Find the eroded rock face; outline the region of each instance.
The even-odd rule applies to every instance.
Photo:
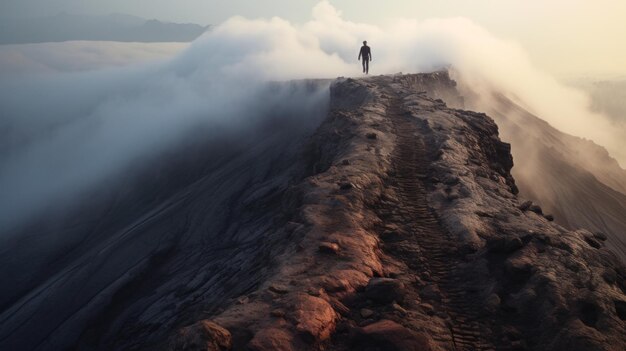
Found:
[[[358,349],[375,348],[392,351],[431,351],[436,349],[431,342],[431,339],[425,334],[412,331],[395,322],[388,320],[381,320],[359,329],[356,334],[352,347]]]
[[[624,348],[624,286],[625,270],[613,253],[605,248],[601,237],[584,230],[570,231],[546,219],[538,207],[517,197],[517,187],[510,172],[513,164],[509,145],[499,140],[497,124],[483,114],[449,108],[442,99],[463,103],[446,73],[379,77],[360,80],[344,79],[333,83],[329,116],[315,134],[307,151],[312,173],[298,187],[302,200],[299,220],[306,224],[293,250],[279,256],[280,267],[246,304],[230,308],[215,318],[222,324],[254,336],[242,344],[254,350],[315,350],[382,349],[391,350],[523,349],[536,350],[615,350]]]
[[[232,349],[232,341],[230,332],[217,324],[210,321],[205,320],[196,323],[188,327],[181,329],[176,336],[172,338],[168,349],[172,351],[227,351]]]
[[[395,279],[387,278],[374,278],[370,280],[365,288],[365,296],[370,299],[382,303],[403,302],[406,292],[406,288],[403,282]]]
[[[295,321],[295,330],[300,333],[303,339],[311,343],[327,341],[330,337],[332,332],[334,332],[337,316],[336,312],[328,302],[321,298],[309,295],[302,294],[296,298],[293,308],[294,312],[293,316]]]
[[[185,301],[185,312],[158,330],[171,327],[169,349],[236,350],[418,350],[584,350],[625,350],[626,270],[607,246],[605,236],[582,229],[573,232],[550,221],[517,196],[510,146],[498,139],[498,127],[487,115],[448,107],[447,102],[464,103],[446,71],[428,74],[383,76],[360,79],[339,79],[331,85],[331,106],[326,119],[309,139],[297,158],[305,171],[268,179],[245,197],[244,223],[224,227],[240,240],[222,248],[219,261],[195,268],[189,284],[166,297],[168,301]],[[122,339],[123,344],[151,350],[155,345],[141,340]],[[143,336],[152,326],[142,325],[123,334]],[[207,299],[208,291],[219,291],[230,299]],[[248,236],[244,229],[262,227],[261,235]],[[158,319],[160,303],[146,313]],[[187,259],[205,261],[200,254]]]
[[[274,350],[279,351],[293,351],[294,338],[293,334],[283,328],[266,328],[257,332],[254,337],[247,346],[251,351],[270,351]]]

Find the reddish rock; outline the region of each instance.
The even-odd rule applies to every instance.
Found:
[[[364,308],[360,310],[360,313],[363,318],[368,318],[374,315],[374,311],[373,311],[369,309]]]
[[[276,310],[273,310],[269,313],[274,317],[279,318],[283,318],[285,316],[285,312],[283,310],[279,309],[274,309]]]
[[[217,324],[207,320],[203,320],[192,325],[181,329],[176,336],[171,339],[168,350],[175,351],[222,351],[231,350],[232,346],[232,338],[230,332]]]
[[[429,351],[433,350],[433,344],[429,337],[422,333],[414,332],[395,322],[390,320],[382,320],[358,329],[353,341],[354,350],[365,346],[370,347],[374,346],[387,351]]]
[[[302,294],[297,297],[297,300],[294,305],[294,317],[296,324],[296,330],[300,333],[304,340],[310,343],[318,341],[323,341],[329,339],[336,325],[337,314],[328,302],[321,298]]]
[[[372,278],[366,287],[365,293],[366,297],[376,302],[381,303],[402,302],[406,293],[406,287],[402,282],[396,279],[384,278]]]
[[[270,291],[280,294],[285,294],[289,292],[289,288],[286,286],[282,284],[271,284],[269,288]]]
[[[331,254],[337,254],[340,250],[340,248],[338,244],[329,242],[322,242],[319,246],[318,250],[322,253]]]
[[[248,349],[252,351],[291,351],[295,350],[294,345],[294,336],[289,332],[283,329],[275,328],[266,328],[257,332],[252,340],[247,345]]]

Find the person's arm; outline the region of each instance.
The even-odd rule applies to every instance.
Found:
[[[373,60],[371,52],[371,48],[369,54],[369,60],[372,61]]]
[[[357,61],[358,60],[362,59],[361,58],[362,52],[364,50],[361,49],[359,53]]]

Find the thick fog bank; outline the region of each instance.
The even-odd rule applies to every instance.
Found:
[[[624,129],[602,115],[588,111],[589,100],[583,93],[563,86],[550,76],[535,69],[522,48],[515,44],[495,37],[469,20],[461,18],[425,20],[397,19],[386,26],[376,26],[348,21],[327,1],[321,1],[314,7],[311,20],[303,25],[294,25],[280,18],[262,19],[231,18],[197,40],[183,52],[166,62],[78,73],[63,73],[44,76],[3,78],[0,84],[0,187],[4,190],[0,200],[0,227],[8,233],[38,213],[61,208],[86,190],[106,184],[107,180],[124,175],[128,167],[175,146],[191,132],[201,127],[215,133],[251,128],[258,122],[259,111],[287,103],[305,108],[323,102],[322,94],[302,95],[299,100],[287,99],[281,94],[263,94],[267,81],[360,75],[360,66],[356,59],[361,40],[368,40],[373,52],[372,73],[417,72],[452,66],[457,70],[459,80],[488,96],[493,90],[502,93],[565,132],[589,138],[608,148],[612,155],[625,164]],[[294,119],[302,118],[296,113]]]

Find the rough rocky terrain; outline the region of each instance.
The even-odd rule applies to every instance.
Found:
[[[541,208],[520,198],[511,170],[514,165],[510,146],[499,139],[496,123],[487,115],[450,107],[463,105],[464,100],[445,71],[428,74],[383,76],[355,80],[339,78],[330,85],[330,108],[317,122],[299,130],[297,141],[263,136],[264,143],[252,154],[230,153],[228,162],[213,158],[214,165],[195,170],[173,195],[144,205],[144,209],[163,203],[116,232],[109,244],[73,263],[71,270],[61,270],[59,276],[3,309],[0,321],[0,348],[44,349],[59,346],[83,349],[250,350],[626,350],[626,268],[607,244],[606,236],[583,229],[570,231],[543,215]],[[92,293],[91,301],[66,302],[84,296],[80,291]],[[120,256],[137,256],[136,269]],[[79,281],[84,286],[70,296]],[[50,310],[49,322],[41,317]],[[69,281],[65,289],[54,286]],[[44,333],[34,327],[48,326]]]
[[[276,273],[255,292],[239,298],[235,304],[209,320],[230,331],[234,349],[273,350],[327,349],[394,350],[621,350],[626,346],[624,317],[625,269],[613,253],[604,247],[603,239],[585,230],[569,231],[543,217],[537,208],[520,202],[510,170],[513,165],[509,146],[499,141],[496,124],[485,115],[449,108],[438,97],[438,90],[449,92],[454,83],[443,73],[427,75],[380,77],[361,80],[340,80],[332,86],[330,115],[313,137],[316,175],[309,176],[301,186],[303,201],[297,221],[305,226],[293,246],[280,257]],[[182,349],[188,339],[182,333],[171,338],[170,349]],[[203,340],[213,340],[213,332],[205,331]]]
[[[473,109],[483,111],[493,117],[499,127],[502,139],[512,144],[512,151],[517,167],[513,168],[512,173],[520,189],[520,195],[541,205],[546,212],[553,215],[556,222],[570,229],[584,228],[604,234],[610,238],[606,245],[616,252],[622,261],[626,263],[626,182],[626,173],[604,148],[591,141],[569,135],[558,130],[543,120],[525,110],[509,98],[500,93],[478,95],[472,92],[470,87],[462,87],[461,90],[466,98],[463,104]]]

